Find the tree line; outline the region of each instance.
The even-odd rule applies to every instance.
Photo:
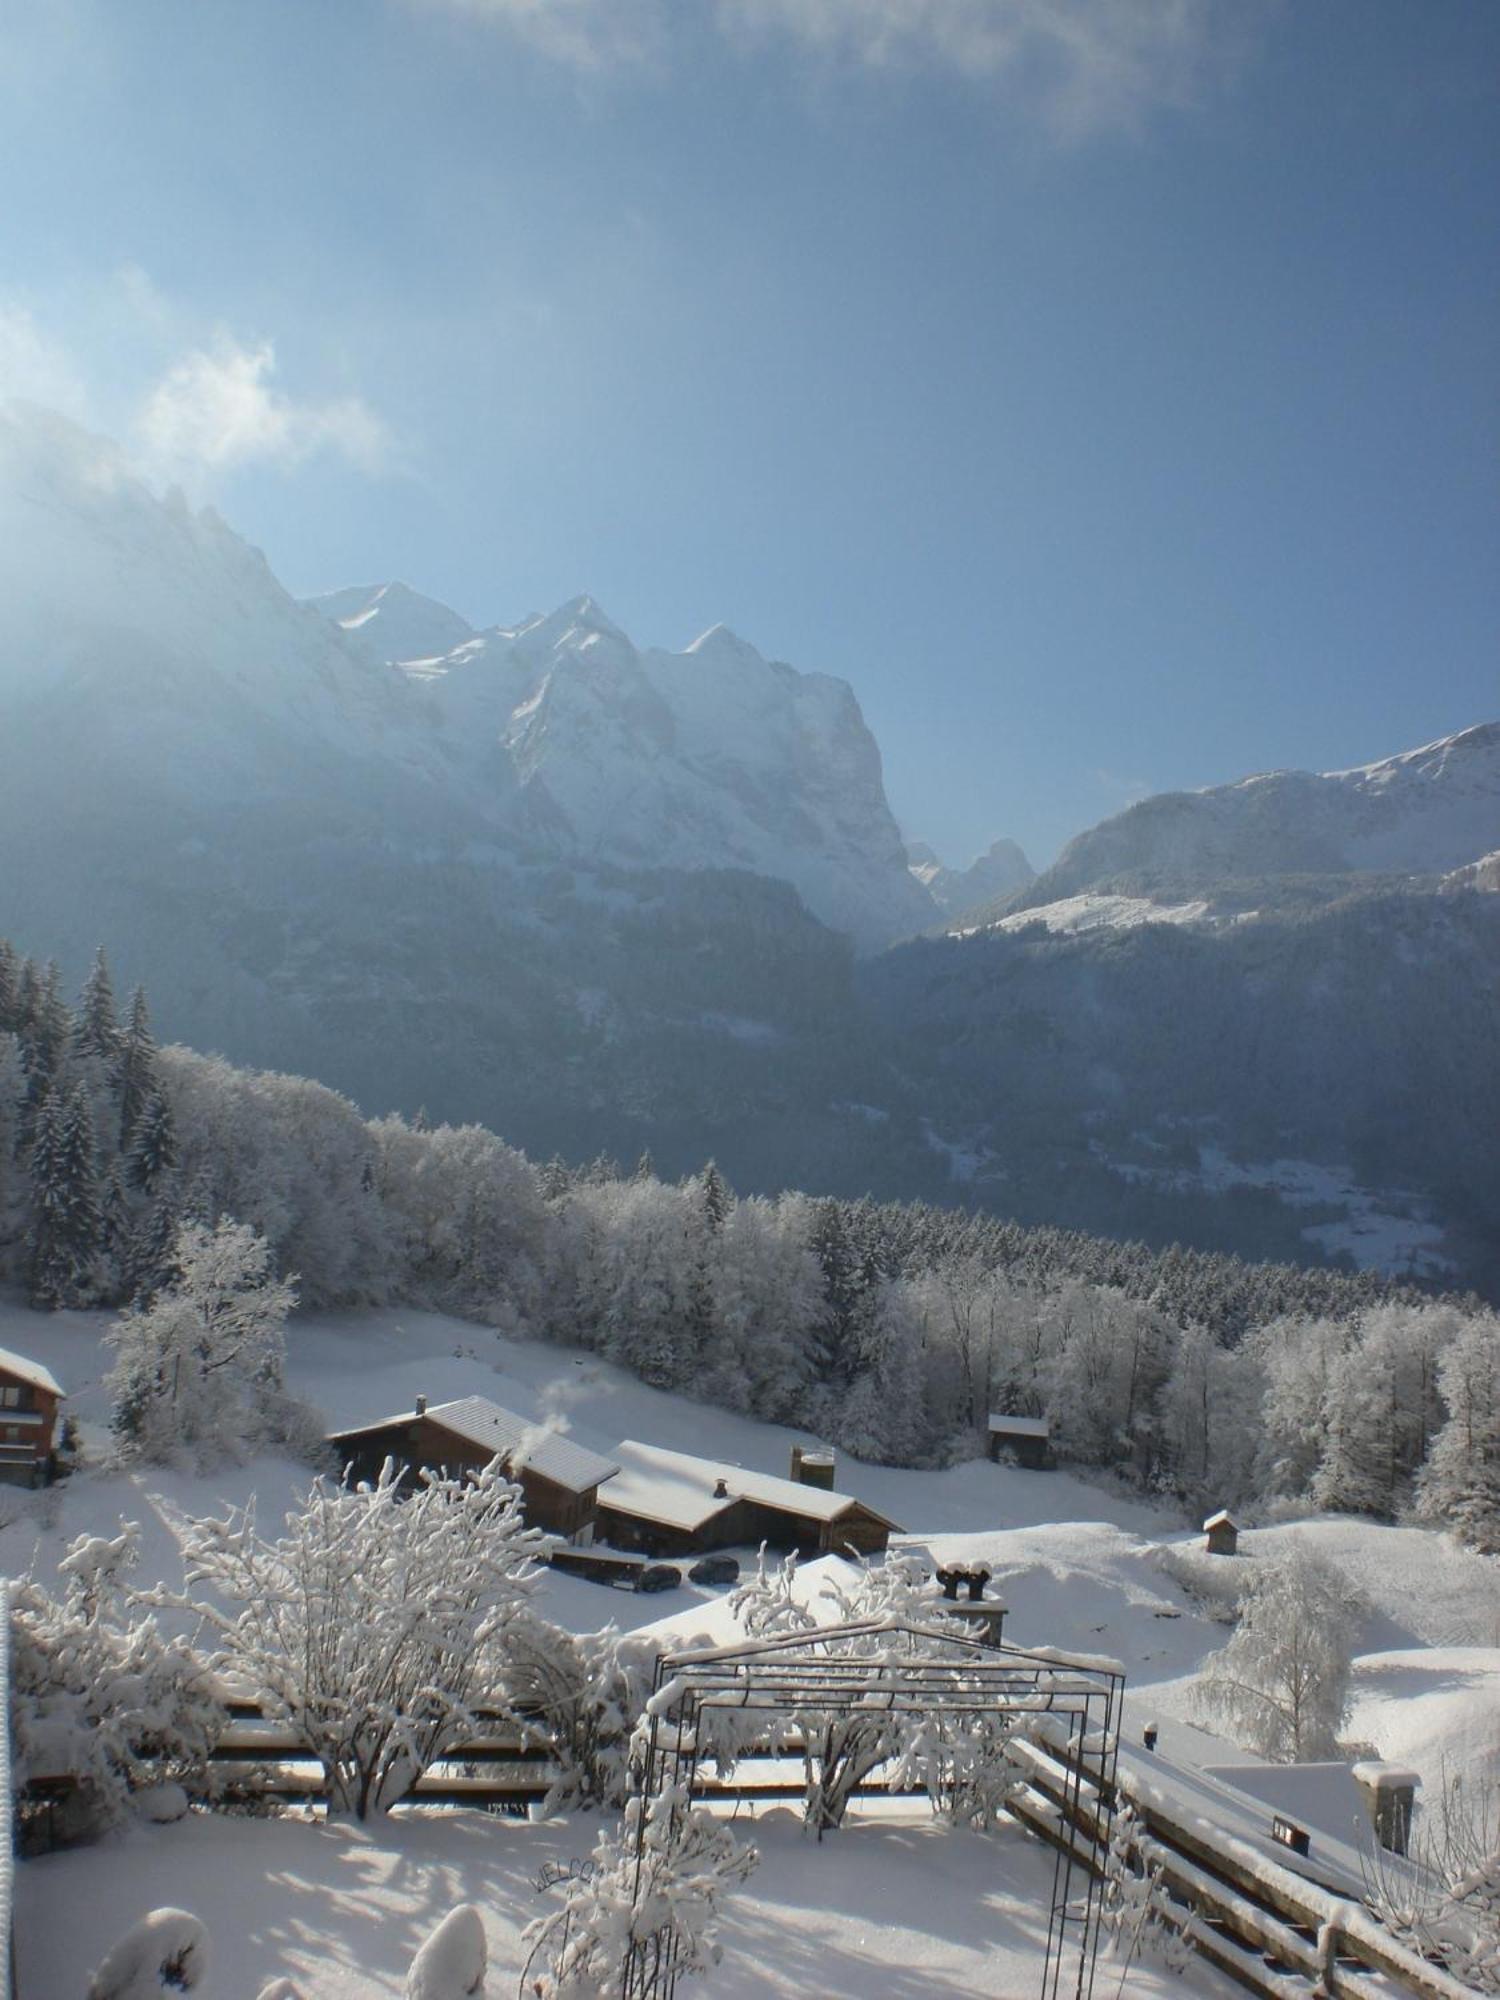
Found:
[[[944,1464],[981,1450],[991,1410],[1048,1418],[1056,1455],[1193,1506],[1298,1499],[1390,1517],[1415,1503],[1485,1547],[1500,1546],[1500,1323],[1480,1302],[1379,1279],[1108,1240],[918,1204],[849,1202],[799,1192],[739,1198],[712,1164],[676,1183],[659,1178],[650,1161],[533,1164],[487,1129],[392,1116],[371,1120],[325,1086],[154,1043],[143,992],[119,1009],[102,953],[73,1008],[54,974],[0,943],[0,1273],[41,1306],[149,1306],[182,1281],[183,1248],[228,1217],[265,1243],[264,1276],[296,1275],[302,1306],[422,1305],[600,1354],[654,1384],[818,1434],[861,1457],[901,1464]]]

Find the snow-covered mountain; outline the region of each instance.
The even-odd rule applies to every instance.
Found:
[[[1228,882],[1274,877],[1350,874],[1437,875],[1462,867],[1500,845],[1500,723],[1489,722],[1372,764],[1329,773],[1275,772],[1196,792],[1162,794],[1143,801],[1072,840],[1054,865],[1029,886],[1023,901],[1030,908],[1113,887],[1203,893]]]
[[[755,648],[719,625],[681,652],[639,649],[590,597],[580,596],[548,615],[476,633],[447,608],[393,583],[313,600],[373,659],[395,663],[422,692],[446,755],[483,791],[503,754],[528,803],[532,823],[568,859],[629,867],[742,868],[791,882],[813,913],[870,949],[932,921],[933,899],[907,872],[900,835],[885,798],[879,752],[847,682],[764,659]]]
[[[954,869],[945,865],[931,847],[923,843],[908,843],[907,854],[911,874],[927,889],[943,913],[957,918],[969,910],[1015,895],[1035,881],[1036,873],[1018,842],[1001,837],[965,869]]]

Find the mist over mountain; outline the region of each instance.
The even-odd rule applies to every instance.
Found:
[[[846,683],[770,661],[720,627],[679,653],[637,648],[591,599],[486,631],[402,584],[365,585],[300,605],[217,515],[150,492],[115,449],[40,411],[0,418],[0,829],[0,930],[78,979],[102,941],[122,983],[147,980],[165,1033],[249,1062],[318,1076],[364,1106],[486,1122],[534,1155],[650,1152],[672,1174],[714,1155],[743,1191],[787,1186],[979,1204],[1027,1219],[1285,1258],[1321,1254],[1500,1283],[1493,1187],[1499,1182],[1500,726],[1491,723],[1353,772],[1280,773],[1146,802],[1079,837],[1040,878],[1005,840],[965,871],[904,846],[884,794],[878,750]]]

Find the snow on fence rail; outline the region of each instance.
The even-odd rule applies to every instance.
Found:
[[[1117,1775],[1117,1798],[1131,1805],[1145,1830],[1134,1841],[1143,1868],[1157,1869],[1171,1898],[1189,1913],[1182,1932],[1188,1944],[1251,1991],[1273,2000],[1305,2000],[1316,1993],[1332,2000],[1392,2000],[1392,1994],[1416,1996],[1416,2000],[1472,2000],[1472,1988],[1405,1946],[1362,1907],[1333,1894],[1191,1812],[1139,1775],[1122,1767]],[[1102,1809],[1095,1789],[1050,1748],[1026,1738],[1012,1738],[1007,1750],[1027,1778],[1027,1791],[1011,1805],[1017,1817],[1047,1840],[1058,1839],[1065,1816],[1096,1826]]]

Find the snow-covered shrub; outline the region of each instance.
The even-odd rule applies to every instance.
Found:
[[[1203,1664],[1195,1692],[1196,1704],[1206,1720],[1226,1722],[1245,1746],[1272,1760],[1295,1762],[1332,1758],[1349,1703],[1353,1627],[1360,1602],[1340,1571],[1295,1537],[1276,1556],[1259,1558],[1245,1593],[1239,1626],[1227,1645]]]
[[[1209,1555],[1197,1542],[1158,1545],[1153,1556],[1154,1565],[1186,1594],[1203,1613],[1217,1623],[1232,1625],[1238,1619],[1242,1599],[1255,1573],[1255,1565],[1249,1561]]]
[[[1387,1926],[1411,1946],[1464,1981],[1477,1994],[1500,1995],[1500,1780],[1466,1779],[1466,1774],[1445,1769],[1433,1800],[1418,1809],[1406,1857],[1372,1845],[1362,1854],[1366,1902]]]
[[[683,1974],[709,1970],[722,1957],[716,1931],[721,1896],[747,1879],[759,1863],[757,1850],[737,1843],[726,1824],[691,1808],[686,1787],[674,1787],[647,1799],[631,1800],[619,1829],[600,1831],[591,1867],[573,1880],[560,1910],[529,1925],[522,1938],[531,1947],[520,1991],[530,2000],[595,2000],[620,1991],[630,1962],[654,1964],[672,1938],[675,1970]]]
[[[86,2000],[155,2000],[164,1990],[189,1991],[201,1985],[208,1966],[208,1935],[202,1923],[189,1912],[170,1906],[154,1910],[134,1925],[106,1955],[91,1979]]]
[[[65,1590],[59,1600],[28,1578],[12,1586],[12,1714],[18,1787],[35,1778],[73,1778],[79,1787],[85,1823],[104,1826],[122,1817],[136,1796],[158,1797],[166,1782],[202,1783],[209,1750],[224,1724],[224,1713],[204,1667],[181,1638],[165,1640],[154,1618],[133,1613],[126,1607],[124,1580],[138,1558],[139,1528],[128,1522],[117,1537],[82,1536],[73,1542],[60,1568]]]
[[[323,1767],[331,1808],[365,1817],[404,1798],[428,1765],[476,1732],[474,1705],[508,1697],[509,1638],[530,1593],[541,1534],[524,1526],[520,1494],[495,1463],[465,1479],[425,1475],[412,1489],[389,1460],[373,1486],[316,1482],[274,1543],[256,1533],[254,1505],[188,1524],[184,1535],[185,1591],[153,1593],[152,1601],[196,1613],[219,1641],[215,1662],[258,1690],[267,1713],[288,1724]]]
[[[624,1806],[627,1797],[632,1733],[652,1689],[656,1650],[649,1640],[608,1630],[575,1636],[527,1612],[516,1620],[507,1638],[507,1682],[515,1709],[545,1726],[562,1773],[546,1801],[549,1810]]]
[[[146,1306],[125,1312],[107,1336],[117,1355],[106,1384],[113,1402],[112,1424],[126,1452],[156,1461],[169,1461],[188,1448],[206,1463],[266,1441],[307,1443],[307,1428],[300,1408],[284,1389],[285,1321],[296,1299],[295,1285],[272,1274],[270,1244],[247,1226],[225,1217],[213,1228],[187,1221],[177,1231],[172,1255],[177,1277]]]
[[[488,1962],[486,1938],[480,1912],[471,1904],[461,1904],[454,1908],[420,1948],[410,1968],[405,1990],[407,2000],[468,2000],[483,1993]]]
[[[819,1835],[841,1825],[857,1788],[879,1767],[887,1764],[900,1781],[924,1783],[938,1805],[962,1818],[984,1818],[1013,1775],[1003,1764],[1003,1731],[968,1728],[957,1717],[939,1721],[902,1710],[877,1709],[859,1715],[819,1709],[811,1696],[773,1720],[772,1732],[799,1746],[806,1774],[805,1825]],[[933,1629],[931,1638],[901,1635],[894,1642],[900,1660],[922,1651],[938,1658],[961,1657],[953,1642],[973,1637],[963,1623],[944,1614],[936,1586],[916,1559],[893,1557],[878,1565],[850,1566],[848,1581],[832,1578],[818,1594],[830,1604],[838,1624],[899,1620]],[[879,1635],[833,1636],[795,1592],[796,1556],[768,1567],[763,1550],[756,1572],[729,1600],[752,1639],[803,1633],[830,1657],[869,1653],[872,1684],[877,1683],[885,1650]],[[765,1713],[724,1709],[700,1717],[700,1740],[725,1766],[768,1729]]]
[[[1121,1803],[1115,1811],[1106,1866],[1101,1918],[1114,1956],[1123,1961],[1125,1970],[1139,1958],[1150,1957],[1174,1972],[1181,1972],[1192,1953],[1183,1930],[1189,1914],[1173,1902],[1165,1886],[1161,1864],[1150,1860],[1143,1850],[1144,1829],[1132,1807]]]

